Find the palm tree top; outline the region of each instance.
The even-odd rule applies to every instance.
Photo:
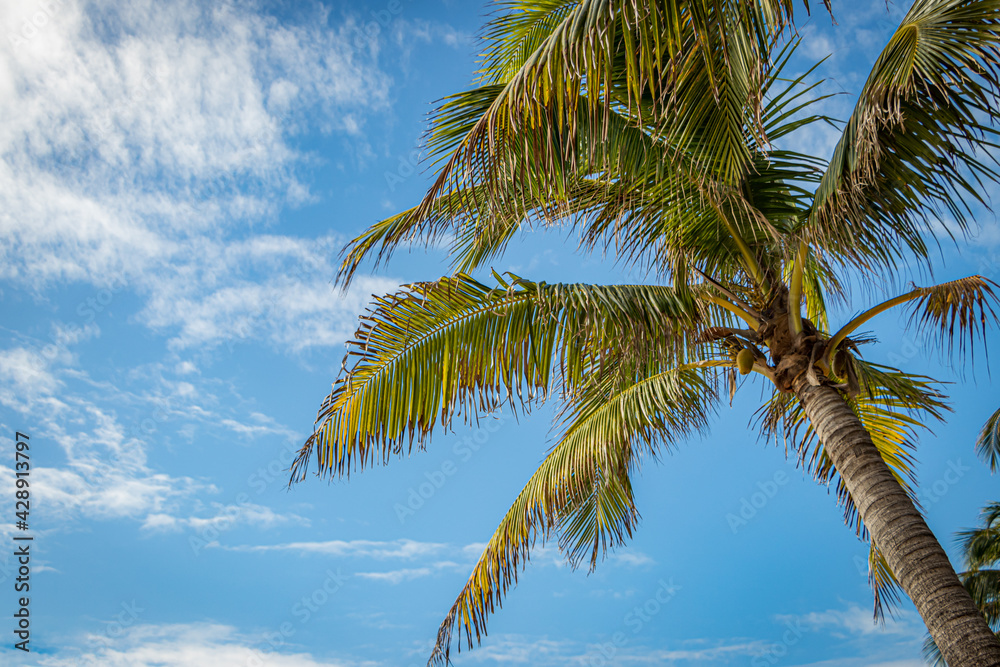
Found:
[[[524,411],[552,396],[562,402],[558,439],[501,522],[440,629],[431,662],[448,662],[453,641],[472,647],[524,566],[534,540],[556,536],[570,563],[595,565],[606,551],[630,536],[638,516],[630,482],[640,460],[707,426],[722,396],[736,392],[739,374],[755,373],[771,384],[772,396],[761,409],[761,432],[785,438],[800,464],[824,484],[834,484],[848,524],[871,543],[870,573],[877,615],[902,585],[919,592],[886,521],[865,519],[879,502],[900,507],[946,564],[948,560],[916,512],[912,478],[915,431],[948,410],[940,386],[931,379],[864,361],[862,326],[890,307],[909,308],[910,326],[962,360],[997,321],[997,285],[982,275],[908,290],[831,329],[829,301],[850,298],[844,285],[853,279],[891,285],[912,259],[929,269],[943,214],[962,232],[970,228],[974,207],[988,205],[982,187],[999,179],[991,151],[1000,107],[1000,2],[983,0],[917,1],[874,65],[832,156],[809,156],[791,149],[800,130],[832,120],[814,110],[821,99],[814,67],[795,77],[785,75],[798,41],[791,1],[503,2],[483,30],[484,47],[477,86],[446,98],[433,115],[426,145],[438,173],[420,203],[376,224],[346,246],[339,282],[345,285],[366,260],[385,261],[400,244],[451,238],[454,275],[411,285],[375,301],[349,345],[343,367],[291,472],[302,480],[314,455],[319,473],[342,476],[426,444],[434,432],[505,406]],[[577,232],[582,244],[651,270],[658,285],[547,284],[508,274],[480,282],[473,274],[501,256],[516,234],[529,226],[558,224]],[[850,468],[863,452],[887,495],[870,498]],[[851,428],[862,450],[840,439]],[[998,449],[986,435],[984,452]]]

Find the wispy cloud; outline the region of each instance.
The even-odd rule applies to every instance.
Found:
[[[314,241],[257,233],[256,226],[274,220],[281,210],[315,200],[300,172],[313,160],[295,147],[295,137],[311,130],[340,133],[360,146],[366,115],[387,108],[389,83],[371,50],[352,45],[349,21],[333,19],[321,3],[304,6],[300,23],[278,22],[253,1],[206,4],[189,0],[166,4],[148,0],[123,4],[103,0],[63,0],[53,4],[52,17],[29,37],[0,42],[0,213],[0,277],[33,290],[73,281],[103,286],[114,276],[121,276],[129,289],[147,301],[137,321],[170,334],[175,349],[253,337],[293,351],[343,342],[369,293],[392,290],[393,283],[370,281],[339,297],[329,286],[334,270],[329,263],[342,240],[333,236]],[[0,8],[0,21],[16,36],[23,13],[9,3]]]
[[[32,486],[42,500],[44,511],[65,520],[82,515],[99,519],[126,517],[139,518],[151,512],[161,511],[169,502],[205,490],[211,490],[211,486],[187,477],[178,477],[156,472],[147,465],[144,442],[129,432],[113,411],[73,391],[64,390],[69,379],[64,364],[71,355],[66,347],[61,347],[51,355],[23,347],[11,347],[0,352],[0,406],[32,417],[34,435],[59,445],[67,461],[60,467],[40,465],[32,469]],[[13,473],[2,477],[12,485]],[[0,449],[14,446],[5,441]]]
[[[221,529],[228,529],[237,524],[241,524],[263,529],[291,525],[309,526],[310,520],[293,513],[278,513],[268,507],[252,503],[246,503],[239,506],[237,511],[233,511],[219,503],[213,503],[214,514],[206,517],[194,516],[186,517],[163,513],[156,513],[148,515],[143,522],[142,528],[152,532],[180,531],[185,527],[204,532],[212,528]]]
[[[384,572],[358,572],[355,576],[377,581],[383,581],[393,584],[397,584],[409,580],[430,576],[434,571],[433,569],[424,567],[425,568],[417,568],[403,569]]]
[[[269,646],[262,652],[259,640],[242,635],[232,626],[209,623],[190,623],[192,624],[136,625],[113,637],[102,635],[93,635],[86,637],[86,647],[64,648],[53,656],[41,656],[33,663],[45,667],[216,667],[220,665],[245,665],[266,664],[270,667],[364,667],[379,664],[368,660],[334,659],[320,659],[306,652],[289,652],[275,651]]]
[[[204,480],[164,473],[149,464],[148,453],[151,441],[165,441],[169,429],[180,431],[193,424],[224,433],[238,431],[244,436],[270,435],[292,443],[301,437],[263,413],[220,406],[211,389],[220,382],[191,376],[192,382],[173,378],[161,363],[132,368],[123,378],[95,380],[76,366],[76,347],[91,334],[66,333],[61,325],[55,324],[54,344],[33,341],[0,350],[0,407],[30,417],[32,439],[56,444],[64,459],[51,453],[32,468],[32,486],[40,499],[40,510],[56,528],[74,523],[80,517],[99,520],[126,519],[139,521],[147,531],[166,531],[189,527],[197,530],[221,523],[233,524],[229,510],[217,502],[205,504],[197,498],[218,493],[218,488]],[[303,517],[289,513],[277,513],[263,505],[244,503],[240,508],[238,523],[259,528],[309,524]],[[0,475],[0,490],[13,485],[13,474]],[[9,440],[0,440],[0,454],[14,446]],[[139,390],[129,391],[133,382]]]
[[[318,554],[356,558],[393,559],[403,559],[410,560],[423,557],[435,556],[450,550],[449,545],[441,543],[423,542],[405,539],[390,541],[349,540],[351,541],[335,540],[316,542],[297,542],[269,545],[239,546],[221,547],[232,551],[255,552],[280,551],[295,551],[305,554]]]
[[[793,622],[798,623],[811,630],[823,630],[848,636],[891,635],[918,636],[923,632],[923,626],[919,618],[915,613],[905,610],[897,610],[893,618],[888,618],[884,624],[876,623],[870,611],[852,603],[847,609],[833,610],[794,615],[780,615],[775,618],[780,622]]]

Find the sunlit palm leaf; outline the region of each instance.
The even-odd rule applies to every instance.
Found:
[[[959,361],[963,358],[966,351],[973,353],[977,336],[981,338],[985,345],[987,328],[999,322],[994,306],[1000,305],[1000,301],[993,289],[997,283],[978,275],[976,275],[929,287],[916,287],[907,293],[888,300],[860,314],[844,325],[830,338],[824,354],[831,365],[835,354],[841,347],[841,341],[872,318],[898,305],[907,304],[912,313],[908,326],[929,337],[931,343],[950,356],[953,352],[957,341]]]
[[[319,411],[316,428],[293,465],[293,477],[304,476],[310,455],[315,451],[320,472],[346,475],[355,467],[371,465],[424,442],[436,425],[447,429],[457,415],[471,418],[505,404],[525,409],[555,386],[573,386],[610,356],[615,366],[625,363],[634,345],[637,355],[646,356],[654,343],[660,359],[681,363],[692,355],[701,309],[690,292],[679,294],[669,287],[635,286],[551,285],[520,280],[502,281],[493,289],[462,274],[432,283],[418,283],[377,301],[349,346],[342,373]]]
[[[651,264],[660,275],[669,275],[679,265],[694,265],[711,274],[730,273],[728,257],[752,252],[754,264],[764,260],[776,239],[806,216],[812,193],[803,187],[818,180],[826,163],[791,151],[766,149],[751,142],[744,147],[739,169],[746,177],[737,186],[711,176],[698,154],[712,151],[703,138],[717,133],[705,124],[723,119],[745,123],[744,117],[707,109],[700,113],[702,126],[691,125],[692,138],[683,151],[672,145],[669,137],[619,106],[603,110],[599,128],[593,128],[586,98],[577,91],[572,134],[567,128],[568,120],[540,116],[524,127],[502,124],[492,130],[489,146],[463,149],[475,164],[460,171],[446,186],[434,187],[421,205],[379,223],[351,243],[337,280],[345,284],[367,255],[383,262],[398,245],[417,241],[432,243],[442,238],[456,238],[452,254],[456,269],[469,272],[503,250],[520,226],[533,220],[579,229],[587,248],[611,248],[631,262]],[[825,117],[803,115],[808,107],[821,99],[803,81],[812,70],[788,81],[779,76],[798,43],[793,41],[781,51],[760,89],[770,102],[760,121],[768,137],[780,138]],[[429,143],[433,157],[456,151],[502,97],[503,86],[489,85],[448,97],[433,117]],[[730,130],[745,142],[746,127],[735,127]],[[711,97],[700,96],[699,104],[711,103]],[[744,270],[755,268],[745,261]]]
[[[530,549],[537,537],[545,538],[555,531],[561,534],[560,544],[573,565],[588,559],[592,569],[605,551],[622,543],[631,533],[638,516],[633,504],[629,475],[643,452],[654,456],[660,448],[704,425],[716,396],[697,368],[662,371],[621,388],[617,379],[598,382],[579,395],[566,420],[566,431],[527,483],[486,546],[467,583],[440,628],[431,663],[448,662],[453,640],[461,650],[463,631],[468,649],[483,638],[488,616],[494,612],[528,560]]]
[[[890,612],[898,605],[902,591],[900,585],[880,550],[874,543],[869,542],[869,584],[872,589],[874,598],[874,615],[876,619],[883,620],[886,611]]]
[[[485,82],[496,84],[506,83],[517,74],[551,34],[556,30],[570,12],[579,4],[578,0],[550,0],[525,2],[513,0],[496,2],[497,14],[485,27],[483,37],[485,44],[480,75]]]
[[[993,307],[1000,304],[997,294],[992,289],[998,286],[993,281],[977,275],[922,289],[920,295],[913,303],[911,322],[918,330],[928,333],[937,346],[951,354],[957,341],[960,360],[968,348],[970,354],[974,348],[977,335],[985,341],[988,326],[998,324],[998,319]]]

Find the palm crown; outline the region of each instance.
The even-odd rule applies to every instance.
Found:
[[[963,355],[996,319],[994,283],[980,276],[910,290],[870,309],[834,330],[828,322],[828,303],[849,299],[844,283],[857,276],[897,279],[901,262],[914,257],[929,267],[930,223],[945,210],[964,231],[983,184],[997,179],[988,156],[997,106],[998,1],[916,2],[878,59],[830,161],[784,148],[804,126],[830,120],[809,110],[819,98],[811,70],[792,80],[781,75],[796,45],[791,2],[610,2],[582,1],[506,2],[486,27],[479,86],[445,99],[433,117],[427,144],[440,173],[419,205],[376,224],[348,246],[339,280],[344,285],[367,257],[385,260],[400,243],[451,239],[456,274],[378,299],[363,320],[312,434],[292,468],[293,480],[302,478],[314,453],[320,472],[341,476],[425,444],[435,429],[506,406],[521,411],[552,395],[562,401],[559,438],[500,523],[440,630],[432,661],[448,661],[453,638],[472,645],[524,565],[534,540],[555,535],[571,563],[594,567],[604,552],[630,536],[637,519],[630,478],[639,462],[707,424],[721,393],[736,391],[738,373],[757,372],[773,385],[773,397],[761,410],[761,432],[788,437],[800,461],[823,483],[835,483],[849,523],[870,542],[876,613],[903,588],[914,600],[947,657],[987,656],[1000,662],[1000,645],[976,633],[981,620],[913,504],[910,484],[914,429],[947,409],[933,380],[864,361],[858,348],[871,340],[857,329],[891,306],[910,307],[912,325]],[[495,272],[486,284],[469,275],[501,254],[519,229],[559,224],[577,229],[585,249],[603,249],[651,270],[659,285],[549,285]],[[907,544],[935,552],[942,579],[922,579]],[[922,590],[943,587],[956,596],[942,621]],[[981,447],[995,464],[1000,448],[995,438]]]

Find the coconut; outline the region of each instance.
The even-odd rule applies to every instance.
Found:
[[[741,374],[745,375],[751,372],[754,362],[754,354],[750,349],[745,348],[740,350],[736,357],[737,366]]]

